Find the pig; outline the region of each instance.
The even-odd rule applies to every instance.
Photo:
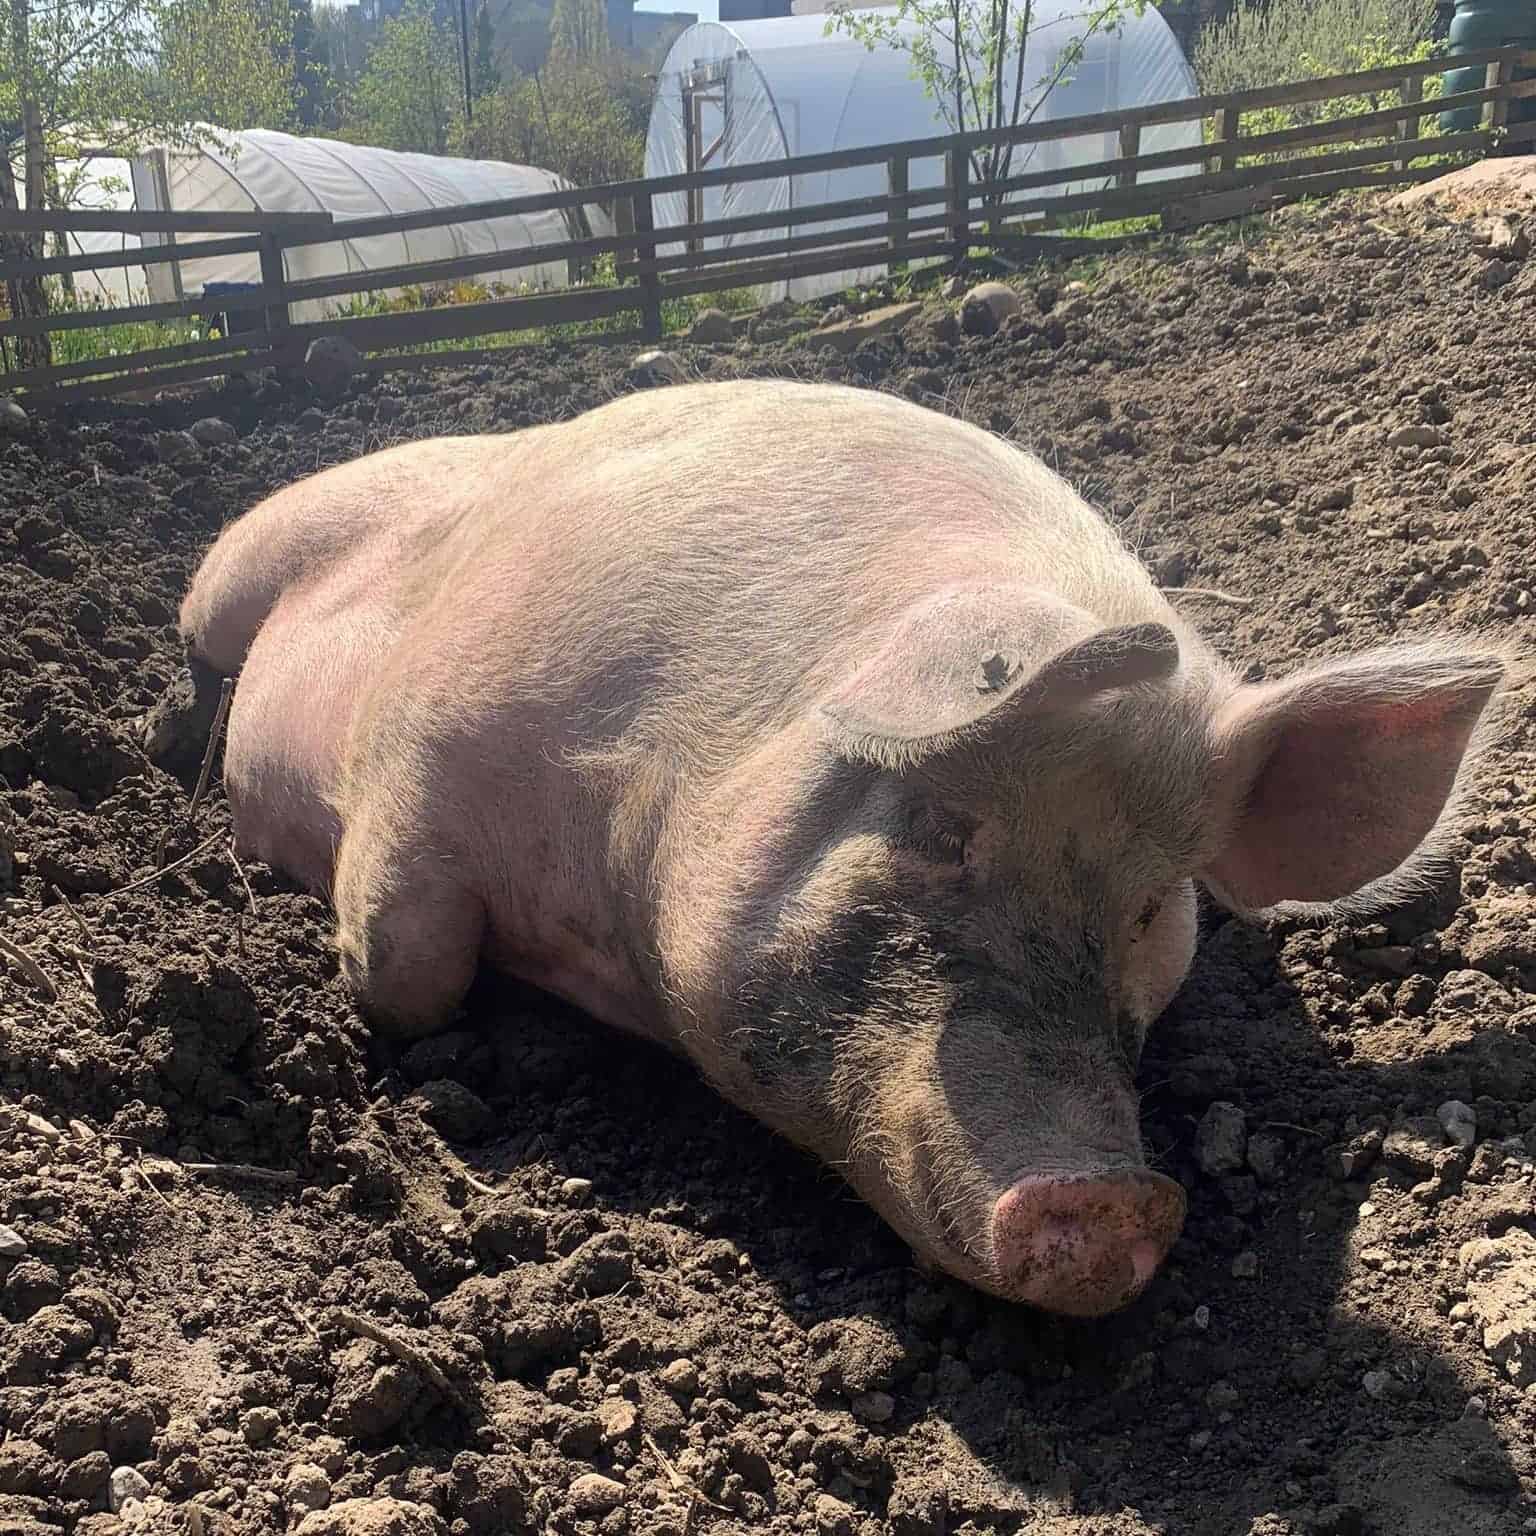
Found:
[[[1421,887],[1446,860],[1445,838],[1507,673],[1498,649],[1434,637],[1313,662],[1278,681],[1244,682],[1177,611],[1109,523],[1039,460],[983,430],[879,391],[767,380],[693,383],[630,394],[556,425],[399,445],[306,477],[262,501],[216,538],[186,593],[179,624],[202,688],[235,676],[224,773],[238,847],[330,901],[344,979],[375,1030],[404,1042],[445,1026],[482,965],[531,982],[606,1023],[682,1053],[720,1093],[844,1177],[926,1264],[1005,1300],[1072,1317],[1105,1316],[1142,1294],[1182,1230],[1187,1198],[1177,1181],[1146,1165],[1133,1078],[1148,1028],[1178,991],[1195,953],[1197,887],[1239,918],[1276,909],[1378,911]]]

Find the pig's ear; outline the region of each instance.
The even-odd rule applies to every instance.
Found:
[[[1105,692],[1164,677],[1179,663],[1178,642],[1170,629],[1154,623],[1105,628],[1084,611],[1034,589],[1005,585],[985,588],[952,589],[913,606],[871,644],[872,655],[821,704],[836,746],[846,756],[892,768],[909,766],[959,745],[969,745],[1034,715],[1072,709]]]
[[[1227,838],[1203,875],[1214,897],[1230,910],[1253,912],[1283,904],[1336,903],[1395,873],[1407,873],[1446,812],[1486,706],[1505,674],[1499,657],[1426,644],[1378,649],[1351,659],[1322,663],[1274,684],[1238,687],[1215,722],[1216,818]]]

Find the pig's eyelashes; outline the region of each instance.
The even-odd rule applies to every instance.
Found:
[[[969,844],[975,832],[975,825],[967,819],[931,803],[919,803],[908,806],[904,838],[912,848],[934,863],[960,865],[965,863]]]
[[[1135,942],[1146,934],[1162,910],[1163,902],[1162,897],[1153,897],[1148,900],[1134,922],[1131,942]]]

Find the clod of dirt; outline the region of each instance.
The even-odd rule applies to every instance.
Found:
[[[444,1536],[445,1526],[440,1516],[427,1505],[392,1498],[353,1498],[306,1515],[298,1525],[295,1536]]]
[[[1238,1106],[1225,1102],[1211,1104],[1197,1127],[1196,1156],[1202,1170],[1213,1177],[1241,1171],[1245,1163],[1247,1139],[1246,1116]]]
[[[1500,1237],[1477,1239],[1465,1245],[1459,1255],[1462,1272],[1467,1282],[1467,1301],[1482,1331],[1483,1347],[1516,1385],[1524,1389],[1536,1384],[1536,1238],[1522,1228],[1514,1228]]]

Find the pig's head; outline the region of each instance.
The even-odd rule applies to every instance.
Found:
[[[1148,1027],[1178,989],[1194,954],[1196,882],[1233,910],[1251,912],[1290,902],[1330,903],[1411,875],[1452,798],[1468,749],[1504,669],[1497,658],[1444,646],[1394,647],[1313,667],[1277,684],[1237,684],[1176,621],[1114,627],[1039,591],[999,587],[954,589],[915,607],[863,646],[863,656],[808,712],[741,765],[716,802],[715,834],[664,903],[662,949],[699,1015],[688,1049],[727,1095],[835,1167],[926,1260],[989,1292],[1064,1314],[1101,1315],[1129,1303],[1153,1277],[1181,1230],[1186,1200],[1178,1184],[1145,1165],[1133,1077]]]

